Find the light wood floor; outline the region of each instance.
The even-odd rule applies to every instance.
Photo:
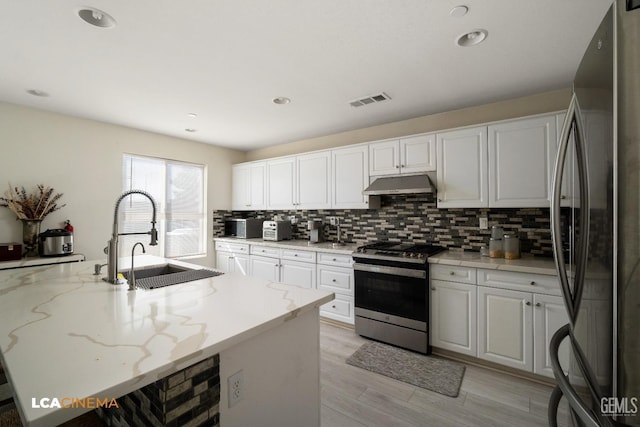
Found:
[[[452,398],[414,386],[346,364],[345,360],[366,341],[352,330],[321,321],[321,427],[385,426],[547,426],[547,403],[552,387],[471,365],[467,365],[459,397]],[[566,425],[567,411],[563,402],[559,416],[559,425]]]

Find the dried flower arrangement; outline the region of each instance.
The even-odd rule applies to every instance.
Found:
[[[0,206],[6,207],[16,214],[19,219],[31,219],[42,220],[45,216],[67,205],[58,205],[57,203],[63,194],[59,193],[55,194],[53,189],[40,184],[37,187],[37,192],[28,194],[23,186],[21,188],[9,186],[9,190],[5,192],[5,197],[0,197]]]

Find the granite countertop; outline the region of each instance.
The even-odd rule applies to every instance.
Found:
[[[493,258],[482,256],[477,252],[445,251],[428,258],[429,264],[438,264],[470,267],[475,268],[489,269],[527,273],[549,275],[557,275],[554,259],[550,258],[536,257],[529,255],[523,255],[521,259],[510,260],[499,258]]]
[[[185,368],[320,306],[335,297],[331,292],[275,283],[262,279],[229,274],[148,291],[140,290],[129,292],[126,285],[110,285],[93,274],[95,261],[89,261],[0,271],[0,356],[13,386],[18,408],[28,424],[38,426],[57,425],[90,409],[32,408],[32,399],[97,397],[101,399],[119,397],[181,369]],[[136,267],[161,264],[168,261],[154,256],[136,255]],[[121,269],[127,268],[128,259],[122,258]]]
[[[332,242],[311,243],[309,240],[294,240],[272,241],[266,241],[261,238],[244,239],[231,237],[215,237],[214,240],[219,241],[223,241],[237,243],[244,243],[252,245],[257,245],[291,249],[300,250],[309,250],[318,252],[335,253],[346,254],[351,255],[359,245],[352,243],[348,243],[342,246],[333,247]]]

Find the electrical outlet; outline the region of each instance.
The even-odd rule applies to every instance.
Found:
[[[244,393],[244,386],[243,371],[241,370],[228,377],[227,381],[228,391],[228,407],[231,408],[243,399]]]
[[[479,219],[479,228],[482,229],[488,229],[488,218],[486,217],[482,217],[480,218]]]
[[[329,219],[330,225],[334,225],[333,226],[337,225],[338,221],[336,217],[335,216],[331,216],[327,218]]]
[[[297,222],[297,217],[293,215],[291,216],[289,216],[289,221],[290,219],[291,224],[296,224]]]

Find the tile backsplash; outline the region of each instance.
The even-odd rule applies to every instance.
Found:
[[[328,217],[334,216],[340,219],[343,240],[360,244],[381,240],[386,240],[407,243],[427,243],[440,245],[454,250],[477,251],[483,245],[488,245],[491,230],[479,230],[479,217],[487,217],[490,225],[502,225],[506,232],[518,234],[521,241],[521,252],[542,256],[552,257],[552,247],[550,229],[549,208],[498,209],[474,208],[438,209],[433,195],[429,194],[383,196],[382,205],[379,209],[267,211],[234,211],[218,210],[213,212],[213,236],[222,236],[224,232],[224,219],[253,217],[261,219],[289,219],[294,216],[297,222],[293,227],[293,239],[308,239],[307,220],[322,220],[325,240],[330,241],[337,240],[337,227],[329,225]]]

